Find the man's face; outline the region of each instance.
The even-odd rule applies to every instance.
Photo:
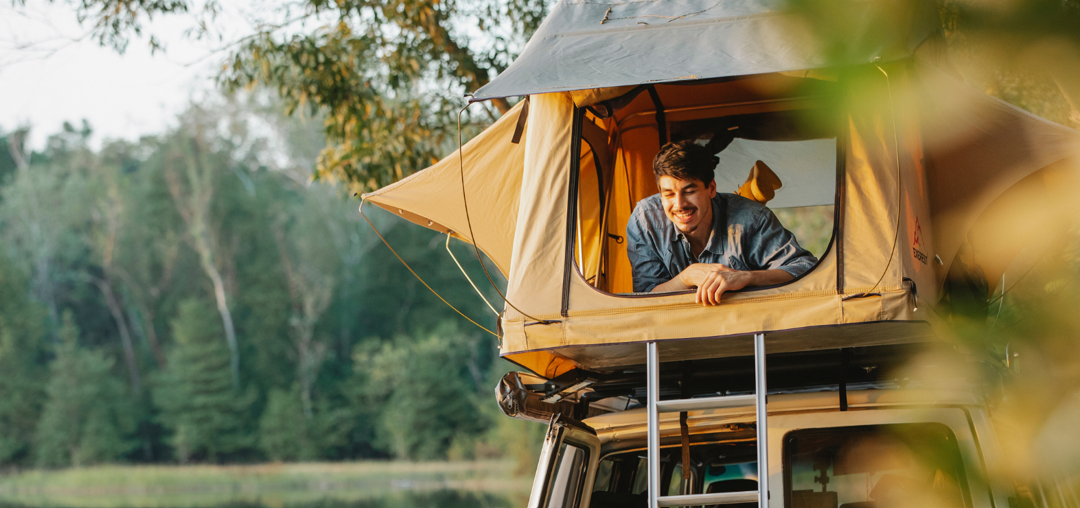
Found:
[[[674,177],[665,175],[660,177],[658,181],[663,207],[667,217],[681,233],[692,236],[695,231],[706,231],[711,227],[712,215],[711,199],[716,196],[716,188],[715,181],[711,181],[707,184],[699,180],[691,179],[682,180]]]

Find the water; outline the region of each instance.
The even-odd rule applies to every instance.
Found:
[[[284,502],[273,497],[256,501],[237,501],[211,505],[193,505],[188,508],[523,508],[527,500],[527,493],[501,493],[449,490],[411,491],[406,490],[389,493],[381,493],[373,497],[351,500],[328,497],[320,500],[299,502]],[[0,508],[95,508],[92,502],[86,505],[85,499],[72,505],[30,504],[21,504],[0,500]],[[115,508],[119,507],[140,508],[150,505],[173,505],[166,499],[159,499],[141,506],[136,500],[131,500],[109,499],[104,505],[96,508]],[[363,497],[364,493],[356,493]]]

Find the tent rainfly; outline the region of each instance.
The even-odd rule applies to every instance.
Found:
[[[936,308],[951,265],[981,219],[1020,184],[1037,187],[1080,159],[1080,133],[1029,114],[965,86],[943,64],[938,21],[932,5],[890,0],[867,2],[852,0],[844,51],[831,51],[784,1],[661,0],[603,3],[561,0],[511,67],[474,95],[474,101],[515,96],[527,98],[453,154],[425,170],[363,198],[416,223],[476,244],[508,278],[507,305],[500,320],[503,356],[549,379],[576,368],[603,371],[644,363],[644,342],[658,341],[664,359],[679,360],[751,354],[751,334],[765,331],[770,353],[929,340],[941,319]],[[782,183],[769,207],[823,222],[827,243],[814,269],[784,285],[732,292],[717,307],[701,307],[692,293],[634,294],[624,239],[627,220],[636,202],[657,192],[650,162],[663,142],[692,138],[722,148],[716,175],[720,191],[734,191],[758,159],[775,171]],[[1006,269],[1009,257],[982,266],[991,281]]]

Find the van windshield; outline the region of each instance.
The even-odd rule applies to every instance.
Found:
[[[784,443],[785,471],[785,506],[789,508],[904,508],[908,507],[959,508],[970,505],[959,452],[955,437],[946,426],[939,424],[898,424],[873,426],[799,430],[789,434]]]

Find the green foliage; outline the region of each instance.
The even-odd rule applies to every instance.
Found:
[[[50,366],[50,378],[46,389],[47,399],[34,439],[37,464],[50,467],[77,466],[116,461],[129,452],[135,444],[130,437],[135,430],[137,411],[132,402],[129,389],[110,372],[115,361],[100,352],[79,347],[78,332],[70,312],[65,314],[59,336],[61,341],[56,350],[56,357]]]
[[[465,435],[475,435],[484,430],[488,423],[480,416],[479,385],[484,378],[473,376],[485,371],[490,359],[491,343],[473,334],[462,333],[456,326],[448,325],[440,328],[421,340],[415,341],[400,337],[375,349],[363,347],[355,353],[359,384],[363,387],[360,404],[377,404],[384,407],[375,431],[379,442],[397,457],[418,460],[445,458],[455,438]]]
[[[485,1],[464,3],[435,0],[397,0],[389,2],[308,0],[297,8],[303,13],[286,24],[267,23],[226,59],[220,81],[230,88],[268,86],[278,91],[289,111],[306,107],[325,114],[326,147],[319,159],[318,176],[347,184],[352,191],[373,190],[429,165],[452,144],[453,112],[462,105],[461,94],[477,90],[505,68],[547,12],[544,0]],[[317,24],[318,28],[291,33],[283,28],[301,21]],[[502,98],[492,103],[502,113],[510,108]],[[468,32],[481,34],[470,39]]]
[[[187,0],[105,0],[95,1],[84,0],[75,3],[80,22],[91,24],[93,37],[103,46],[110,46],[122,54],[125,50],[132,34],[138,36],[142,35],[144,16],[147,21],[155,15],[186,12],[190,9]],[[149,41],[152,49],[161,49],[158,40],[152,36]],[[216,2],[210,1],[207,8],[211,10],[216,9]],[[24,3],[26,0],[15,0],[16,3]]]
[[[48,467],[118,461],[336,460],[387,456],[485,458],[511,453],[487,433],[502,416],[495,410],[488,370],[495,348],[422,286],[377,238],[342,190],[310,181],[312,160],[324,143],[318,125],[283,116],[276,101],[254,97],[247,101],[224,98],[190,108],[171,131],[132,142],[107,142],[92,150],[89,126],[67,126],[40,152],[25,154],[0,185],[0,373],[0,465]],[[379,209],[366,208],[366,213],[408,263],[443,295],[488,327],[494,319],[444,250],[445,236],[412,226]],[[207,264],[217,271],[235,327],[241,361],[239,392],[232,387],[229,352]],[[475,281],[485,280],[470,248],[457,240],[451,245]],[[184,213],[200,205],[204,243],[196,242]],[[402,351],[410,358],[402,366],[424,374],[406,377],[393,362]],[[169,171],[178,177],[181,201],[170,188]],[[404,437],[394,422],[402,419],[416,435]],[[134,395],[133,372],[141,378],[142,396]],[[201,165],[193,181],[186,172],[194,161]]]
[[[241,392],[233,387],[229,352],[222,339],[224,333],[213,307],[201,300],[187,300],[180,304],[177,317],[173,322],[173,336],[176,342],[168,356],[168,370],[160,377],[154,400],[161,409],[161,422],[173,431],[172,443],[180,462],[202,459],[217,461],[242,452],[254,446],[245,416],[254,400],[254,392]]]
[[[0,252],[0,373],[0,430],[0,466],[22,460],[29,455],[32,438],[41,410],[41,403],[46,372],[44,358],[44,346],[46,342],[45,313],[42,307],[32,302],[26,297],[28,282],[21,272],[9,260],[5,252]]]
[[[435,158],[450,151],[456,131],[453,112],[464,105],[463,95],[484,86],[494,75],[505,70],[547,13],[551,0],[475,0],[467,2],[439,0],[395,0],[384,2],[365,0],[304,0],[255,13],[252,33],[242,34],[223,56],[220,82],[232,90],[262,87],[277,91],[288,112],[307,109],[323,117],[325,146],[319,159],[318,177],[346,184],[351,191],[372,190],[432,164]],[[123,52],[132,37],[143,35],[143,22],[156,15],[186,13],[193,38],[235,37],[232,27],[217,22],[218,1],[199,4],[186,0],[83,0],[75,4],[77,14],[99,43]],[[465,114],[464,122],[487,123],[511,107],[504,98],[473,108],[480,116]],[[151,33],[148,44],[155,51],[165,49]]]
[[[293,392],[276,389],[270,391],[259,424],[259,445],[268,458],[276,461],[311,460],[316,454],[311,438],[308,423],[303,413],[298,394]]]
[[[347,443],[348,435],[355,427],[355,412],[346,407],[335,408],[324,402],[317,405],[310,416],[305,415],[298,388],[291,390],[273,389],[268,395],[267,403],[259,422],[259,447],[269,459],[277,461],[307,461],[335,456],[335,452]]]
[[[186,110],[173,129],[134,143],[108,142],[94,151],[89,124],[66,124],[39,153],[24,152],[25,128],[0,137],[0,410],[0,465],[58,465],[122,460],[338,459],[395,456],[415,459],[513,456],[521,473],[533,468],[543,426],[506,418],[495,408],[491,390],[502,369],[494,367],[492,338],[480,335],[426,291],[368,229],[343,191],[371,190],[415,172],[455,148],[460,98],[506,68],[548,10],[548,0],[389,0],[303,0],[259,13],[253,31],[226,48],[219,82],[232,90],[275,91],[276,100],[216,98]],[[958,55],[962,74],[978,87],[1055,121],[1080,123],[1080,76],[1075,65],[1078,43],[1076,0],[1022,0],[1006,4],[939,1],[948,49]],[[216,36],[217,0],[196,5],[186,0],[82,0],[72,5],[98,42],[122,51],[153,15],[189,13],[197,36]],[[370,208],[368,214],[410,265],[446,298],[485,325],[494,320],[443,251],[443,237]],[[1065,309],[1037,302],[1033,309],[1009,303],[994,321],[998,349],[1055,336],[1044,356],[1063,359],[1078,326],[1057,316],[1034,335],[1023,323],[1047,308],[1064,317],[1075,298],[1059,298],[1076,272],[1057,270],[1027,291]],[[843,52],[853,21],[841,1],[799,1],[831,52]],[[461,116],[465,138],[509,108],[505,100],[476,105]],[[790,218],[818,236],[815,252],[825,247],[830,230],[826,214],[810,213]],[[238,389],[230,370],[225,314],[234,317]],[[152,397],[130,397],[127,379],[148,372]],[[453,244],[475,280],[484,281],[469,248]],[[341,183],[345,189],[310,183],[313,177]],[[104,302],[107,287],[116,305]]]

